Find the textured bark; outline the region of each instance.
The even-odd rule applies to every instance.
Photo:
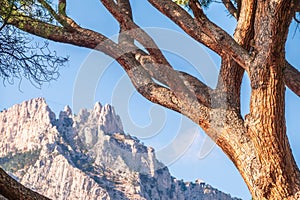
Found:
[[[190,0],[189,4],[192,14],[170,0],[148,0],[150,4],[175,23],[190,36],[218,54],[222,60],[221,67],[216,88],[210,88],[192,75],[174,70],[155,43],[153,39],[134,22],[130,2],[126,0],[101,0],[101,2],[120,24],[120,35],[118,43],[113,42],[102,34],[88,29],[82,28],[66,15],[57,12],[43,0],[38,0],[61,25],[54,25],[24,16],[16,11],[8,21],[12,25],[32,34],[55,41],[76,45],[101,51],[114,58],[124,68],[138,92],[151,101],[176,111],[188,117],[200,126],[218,145],[228,156],[240,172],[254,198],[259,200],[268,199],[278,200],[285,199],[295,200],[300,198],[300,173],[292,154],[286,134],[285,113],[285,86],[289,87],[296,95],[300,96],[300,74],[298,70],[287,62],[285,56],[285,45],[289,26],[295,14],[299,9],[299,4],[294,0],[267,0],[263,1],[253,0],[238,0],[236,6],[227,0],[222,1],[224,5],[237,21],[236,28],[233,37],[207,18],[198,0]],[[244,72],[250,77],[251,85],[250,113],[243,117],[240,111],[240,91]],[[8,8],[9,4],[7,0],[0,0],[2,6]],[[146,51],[135,46],[134,40],[143,45]],[[0,9],[0,16],[7,16],[6,9]]]
[[[261,168],[258,172],[253,174],[253,180],[255,185],[249,188],[252,194],[255,199],[284,199],[295,195],[300,189],[300,175],[292,154],[286,134],[284,102],[285,96],[285,89],[283,69],[285,62],[284,47],[287,35],[292,12],[285,12],[289,7],[291,2],[281,2],[279,1],[273,4],[269,4],[265,2],[257,2],[257,9],[260,14],[255,16],[255,21],[254,25],[256,34],[254,35],[255,47],[255,56],[249,74],[251,82],[252,94],[251,93],[250,113],[246,120],[250,136],[256,150]]]
[[[49,200],[49,199],[35,192],[34,192],[27,188],[23,186],[15,180],[12,178],[1,169],[0,170],[0,194],[6,198],[6,199],[13,200],[19,200],[23,199],[34,200]]]

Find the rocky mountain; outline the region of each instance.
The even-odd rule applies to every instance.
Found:
[[[124,133],[120,118],[109,104],[104,106],[97,102],[92,110],[83,109],[75,116],[68,106],[56,117],[42,98],[37,98],[14,106],[0,113],[0,166],[6,170],[12,176],[24,185],[52,199],[92,199],[119,200],[123,199],[138,200],[166,200],[170,199],[181,200],[227,200],[236,199],[227,194],[223,193],[199,180],[194,183],[180,181],[171,176],[167,168],[156,159],[154,149],[141,144],[139,140]]]

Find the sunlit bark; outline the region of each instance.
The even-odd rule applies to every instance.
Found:
[[[298,199],[300,195],[300,174],[292,154],[286,134],[285,113],[285,86],[289,87],[294,93],[300,96],[300,73],[285,60],[285,45],[289,26],[298,8],[295,1],[272,0],[259,1],[255,0],[243,1],[237,1],[237,8],[229,1],[222,1],[227,9],[237,19],[237,25],[233,37],[214,23],[206,16],[197,0],[190,0],[189,5],[191,13],[182,8],[171,0],[149,0],[149,3],[179,26],[190,36],[215,52],[221,57],[222,61],[217,87],[214,89],[207,86],[192,75],[174,70],[150,36],[139,27],[133,20],[131,7],[128,0],[100,0],[120,25],[120,35],[118,43],[113,42],[100,33],[81,27],[66,15],[56,12],[45,1],[39,0],[60,25],[55,25],[24,16],[16,11],[14,16],[9,19],[9,23],[29,33],[55,41],[76,45],[101,51],[114,58],[125,70],[136,88],[144,97],[153,102],[176,111],[188,117],[196,123],[212,138],[234,163],[244,179],[254,199]],[[240,111],[240,93],[242,78],[245,72],[249,76],[251,83],[250,113],[243,117]],[[135,46],[134,41],[137,41],[145,47],[146,51]],[[9,8],[8,0],[0,0],[2,6]],[[6,16],[6,9],[0,9],[0,16]],[[158,80],[162,85],[153,80]]]

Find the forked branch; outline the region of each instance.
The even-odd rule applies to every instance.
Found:
[[[132,21],[132,20],[128,15],[121,11],[114,1],[110,0],[102,0],[103,5],[107,8],[114,17],[119,22],[121,27],[125,27],[127,31],[130,30],[131,37],[139,42],[146,48],[149,53],[149,55],[142,53],[136,52],[135,58],[139,61],[142,67],[155,79],[161,82],[169,87],[178,97],[183,96],[189,94],[189,96],[193,96],[193,92],[189,90],[184,83],[177,72],[173,70],[171,66],[166,59],[154,41],[148,34]]]
[[[227,33],[222,29],[208,19],[203,12],[201,6],[199,8],[199,2],[196,0],[190,0],[189,3],[190,8],[192,9],[195,17],[194,19],[183,9],[175,3],[170,0],[163,1],[157,0],[147,0],[161,12],[167,16],[176,23],[192,37],[203,44],[207,46],[212,50],[219,54],[221,57],[230,55],[237,63],[247,71],[252,58],[247,51],[243,48]],[[209,40],[203,40],[207,38]]]

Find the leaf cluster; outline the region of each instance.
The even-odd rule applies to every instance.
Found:
[[[179,5],[184,6],[188,6],[189,0],[172,0]],[[214,2],[211,0],[200,0],[199,2],[201,6],[206,7],[207,7],[211,4],[210,3]]]

